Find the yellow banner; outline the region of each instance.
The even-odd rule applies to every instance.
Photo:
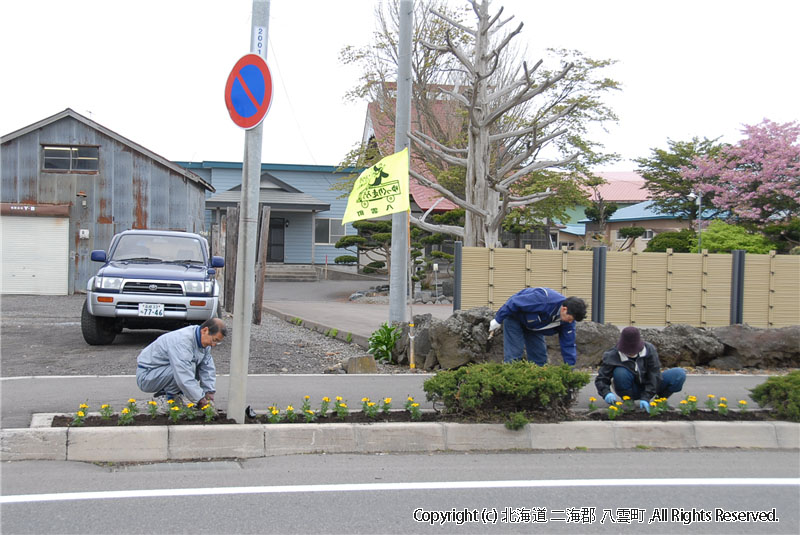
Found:
[[[385,215],[409,210],[409,187],[408,148],[384,158],[374,165],[362,172],[356,180],[352,191],[348,199],[347,207],[342,221],[343,225],[348,222],[371,218],[376,218]]]

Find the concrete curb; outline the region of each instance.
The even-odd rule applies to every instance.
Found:
[[[663,448],[671,449],[718,448],[800,449],[800,424],[785,422],[739,422],[732,424],[720,422],[564,422],[555,424],[529,424],[519,431],[512,431],[499,424],[419,423],[325,424],[256,424],[108,427],[3,429],[0,433],[0,460],[62,460],[97,462],[149,462],[192,459],[201,460],[236,458],[250,458],[309,453],[348,453],[466,451],[534,451],[545,450]]]

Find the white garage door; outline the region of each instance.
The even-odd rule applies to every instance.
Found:
[[[66,295],[68,291],[68,241],[69,219],[56,217],[36,217],[2,216],[0,220],[2,239],[2,294]]]

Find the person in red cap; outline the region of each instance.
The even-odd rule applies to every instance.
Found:
[[[601,365],[595,383],[599,395],[611,406],[623,396],[627,396],[637,401],[640,408],[650,412],[650,400],[654,397],[668,398],[671,394],[681,391],[687,374],[683,368],[673,368],[661,373],[661,366],[656,348],[650,343],[643,341],[638,328],[630,326],[623,329],[617,345],[603,354]]]

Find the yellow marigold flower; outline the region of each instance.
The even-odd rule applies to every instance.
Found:
[[[417,402],[413,403],[410,405],[413,407],[419,407],[419,403],[415,403]]]
[[[345,403],[340,403],[340,405],[339,406],[343,408],[347,408],[347,404]]]
[[[180,411],[180,407],[175,406],[170,408],[171,411]]]
[[[360,401],[365,402],[369,402],[371,398],[365,397]]]
[[[204,405],[201,409],[202,410],[206,410],[209,406],[209,404]]]
[[[327,403],[331,401],[330,400],[328,397],[324,397],[323,396],[322,401]]]
[[[747,401],[743,400],[740,400],[738,403],[741,405],[747,405]]]
[[[390,397],[388,397],[384,399],[384,403],[386,403],[387,404],[392,402],[392,398]]]
[[[128,401],[128,403],[136,403],[136,400],[132,398],[131,397]]]
[[[727,404],[723,403],[719,403],[718,407],[719,406],[721,408],[727,408]]]
[[[407,401],[413,402],[414,400],[415,399],[411,396],[410,395],[407,399]]]
[[[689,402],[696,402],[697,400],[698,399],[694,396],[689,396],[688,399]]]
[[[84,403],[82,403],[79,405],[79,409],[87,409],[88,407],[88,405]]]
[[[276,409],[274,409],[271,411],[273,415],[275,415],[279,414],[279,411]]]
[[[715,398],[715,395],[711,394],[707,394],[709,395],[707,396],[710,400],[711,399]]]
[[[152,406],[156,406],[158,403],[152,400],[151,400],[147,402],[149,403],[148,404]]]
[[[622,397],[623,401],[627,401],[631,399],[629,396],[626,395]]]
[[[679,404],[684,405],[688,404],[688,401],[684,399],[679,402]]]
[[[123,408],[121,412],[123,413],[121,414],[128,414],[130,411],[130,409],[126,407],[124,408]]]
[[[305,412],[305,413],[313,415],[314,413],[314,411],[309,409],[308,408]]]
[[[310,396],[309,395],[305,395],[304,398],[304,400],[309,400],[310,398]]]
[[[727,399],[724,397],[720,397],[719,400],[722,403],[727,402]]]
[[[623,405],[623,402],[621,401],[617,401],[616,400],[615,405],[619,406]]]
[[[102,406],[101,404],[101,409],[105,409],[109,407],[109,405],[107,404],[103,404]]]
[[[590,397],[589,400],[591,402],[595,402],[596,400],[596,398],[594,397]]]
[[[289,411],[293,411],[294,409],[292,405],[288,405],[286,410]]]
[[[84,417],[85,415],[86,414],[82,411],[78,411],[77,414],[78,417]]]
[[[343,398],[340,396],[336,396],[336,401],[342,401]]]
[[[375,406],[375,402],[368,402],[367,405],[368,407],[372,407]]]
[[[187,404],[187,408],[190,408],[194,406],[195,404],[191,402]]]
[[[650,404],[651,407],[656,407],[657,405],[658,404],[654,401],[651,401]]]
[[[613,406],[609,406],[609,409],[615,411],[619,410],[618,409],[617,407],[612,405]]]
[[[173,399],[169,399],[168,398],[167,403],[171,405],[175,403],[175,400]]]

